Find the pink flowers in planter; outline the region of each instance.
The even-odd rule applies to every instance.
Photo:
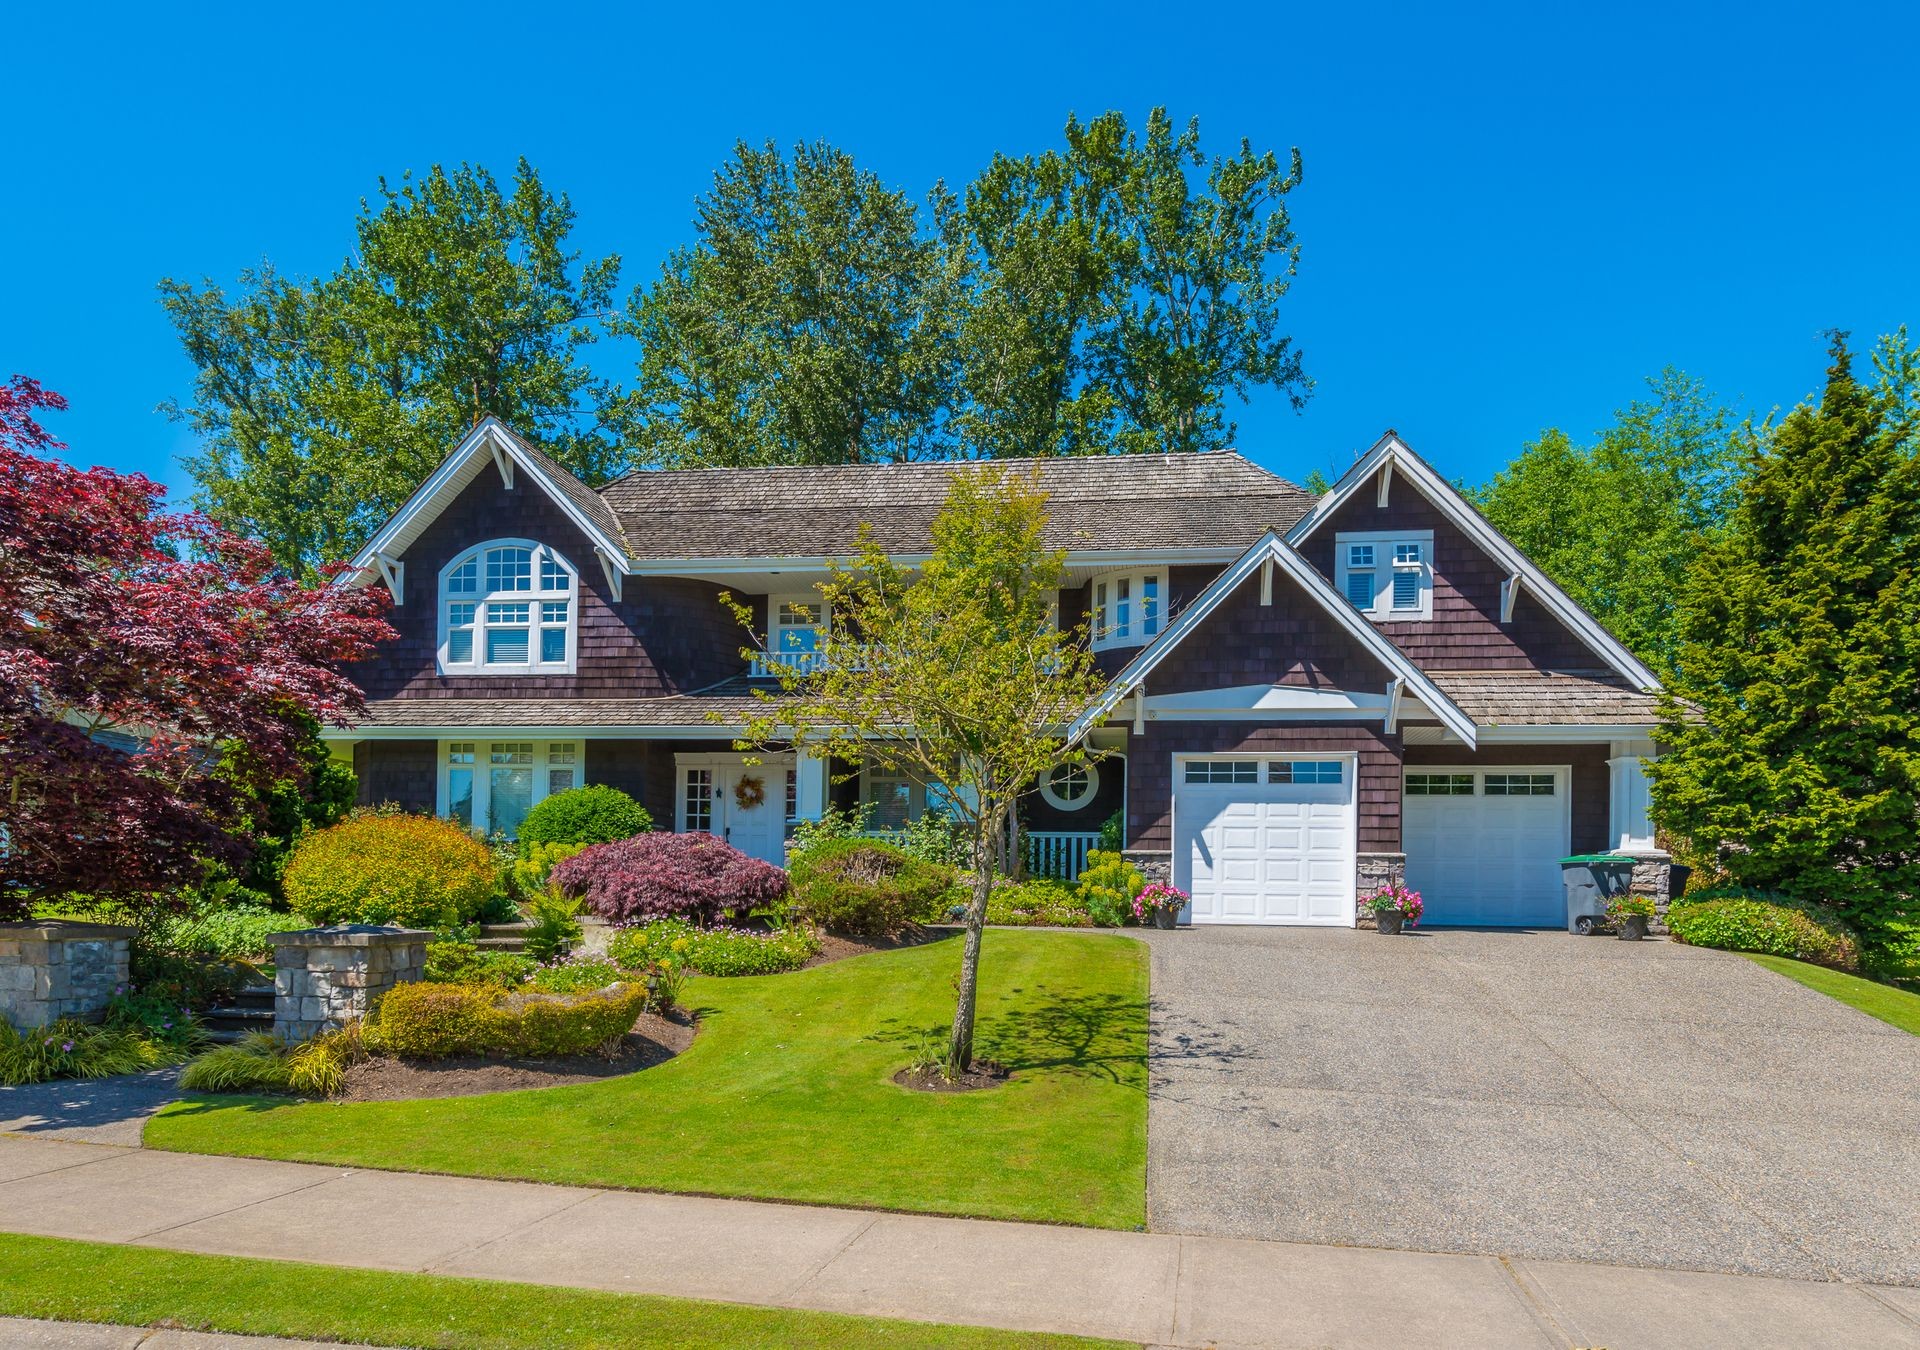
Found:
[[[1148,885],[1133,898],[1131,902],[1134,918],[1143,922],[1149,921],[1156,911],[1176,913],[1187,905],[1191,899],[1187,893],[1171,885],[1156,882]]]
[[[1399,883],[1392,883],[1375,889],[1361,898],[1359,904],[1361,910],[1376,915],[1383,913],[1401,913],[1407,927],[1417,926],[1424,908],[1420,894]]]
[[[742,911],[777,903],[788,893],[788,876],[782,869],[744,854],[717,837],[703,833],[645,833],[623,840],[595,845],[555,865],[548,880],[567,895],[580,897],[588,911],[615,924],[644,923],[659,918],[680,918],[711,926],[725,911]]]

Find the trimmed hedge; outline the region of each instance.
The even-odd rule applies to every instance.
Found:
[[[713,835],[698,832],[682,834],[653,833],[593,846],[553,867],[548,881],[564,893],[582,899],[588,911],[611,922],[627,924],[674,917],[709,926],[725,911],[745,910],[777,904],[788,894],[788,874],[771,864],[750,857]]]
[[[809,929],[795,927],[764,934],[725,927],[702,929],[678,921],[664,920],[618,932],[609,943],[609,957],[620,967],[640,970],[657,961],[682,962],[701,974],[724,977],[783,973],[799,968],[820,951],[820,942]]]
[[[545,844],[586,845],[612,842],[651,831],[653,822],[649,812],[625,792],[607,785],[586,785],[554,794],[533,805],[517,830],[517,843],[523,858],[536,846]]]
[[[540,1058],[585,1054],[627,1033],[645,1009],[648,997],[645,985],[620,983],[597,991],[574,994],[508,993],[495,986],[428,983],[398,984],[383,996],[362,1030],[368,1048],[402,1058],[429,1059],[466,1054],[494,1054]]]
[[[1848,972],[1858,971],[1860,958],[1858,942],[1835,911],[1784,897],[1732,890],[1709,891],[1672,905],[1666,921],[1675,940],[1690,945],[1787,957]]]
[[[792,878],[799,916],[832,931],[861,935],[885,935],[934,918],[941,912],[958,882],[954,868],[920,860],[895,847],[875,840],[847,838],[822,842],[794,862]]]
[[[427,945],[423,980],[436,983],[471,984],[489,984],[505,989],[517,988],[526,982],[540,966],[532,957],[517,953],[479,949],[474,943],[458,941],[436,941]]]
[[[371,812],[306,835],[293,850],[283,878],[283,889],[294,908],[317,924],[361,923],[394,924],[415,929],[445,930],[475,917],[495,891],[495,866],[487,848],[455,822],[427,816]]]

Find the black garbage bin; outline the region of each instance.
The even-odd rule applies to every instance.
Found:
[[[1599,927],[1605,915],[1607,901],[1612,897],[1625,895],[1630,891],[1635,863],[1635,859],[1615,854],[1586,854],[1561,859],[1568,928],[1569,933],[1591,934]]]

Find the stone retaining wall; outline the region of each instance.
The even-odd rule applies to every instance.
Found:
[[[379,996],[396,984],[421,979],[430,932],[369,925],[340,925],[271,934],[275,960],[275,1034],[291,1045],[365,1017]]]
[[[135,931],[132,927],[58,920],[0,924],[0,1016],[20,1030],[44,1026],[64,1016],[97,1022],[116,988],[127,984],[131,940]]]

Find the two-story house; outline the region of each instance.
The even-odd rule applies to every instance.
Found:
[[[1361,888],[1400,875],[1427,896],[1429,921],[1518,925],[1562,920],[1558,858],[1575,851],[1652,851],[1642,757],[1652,754],[1655,677],[1390,432],[1321,499],[1231,453],[1041,460],[1035,467],[1049,500],[1051,542],[1068,553],[1062,620],[1088,615],[1097,659],[1113,681],[1079,726],[1107,756],[1037,784],[1023,815],[1041,857],[1071,873],[1109,815],[1121,811],[1128,855],[1193,894],[1193,922],[1352,925]],[[711,715],[746,711],[766,663],[742,659],[745,636],[718,597],[750,597],[760,634],[779,659],[806,661],[827,622],[815,590],[831,558],[849,556],[862,523],[903,563],[924,555],[954,464],[635,471],[596,491],[493,420],[471,433],[355,558],[361,582],[389,587],[400,638],[356,674],[370,701],[362,724],[330,733],[357,768],[363,802],[391,801],[509,833],[541,796],[583,783],[610,783],[640,799],[663,829],[714,831],[749,853],[780,861],[790,823],[863,799],[880,827],[901,825],[927,806],[914,784],[790,754],[746,759]]]

